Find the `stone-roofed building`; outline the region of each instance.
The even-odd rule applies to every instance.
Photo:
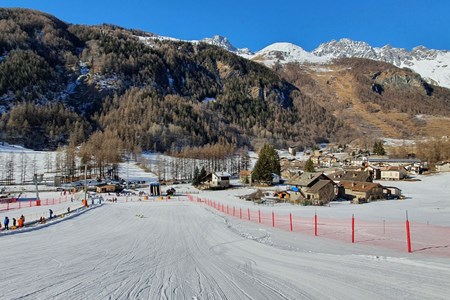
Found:
[[[334,183],[332,179],[322,173],[318,172],[307,172],[295,176],[288,181],[288,184],[295,187],[295,188],[291,194],[291,200],[296,201],[296,200],[308,202],[314,205],[324,205],[335,199],[335,194]]]
[[[363,203],[373,201],[373,200],[384,199],[383,188],[380,184],[376,183],[346,180],[342,180],[340,183],[339,196],[345,199],[352,200],[353,203]]]

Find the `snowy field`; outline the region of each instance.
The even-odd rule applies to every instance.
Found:
[[[375,246],[364,242],[352,244],[347,241],[322,236],[320,226],[318,238],[302,231],[294,232],[234,217],[205,204],[188,201],[186,196],[177,196],[171,199],[141,201],[136,197],[119,197],[118,203],[107,202],[102,206],[62,222],[36,230],[12,235],[0,236],[1,253],[0,264],[4,273],[1,299],[283,299],[448,299],[450,274],[449,235],[442,238],[447,254],[422,251],[408,253],[403,249]],[[353,213],[361,219],[375,219],[380,218],[404,220],[404,211],[408,209],[412,222],[432,220],[442,226],[450,226],[449,184],[450,174],[423,176],[420,182],[397,182],[407,196],[406,200],[377,202],[363,205],[337,203],[327,207],[306,207],[283,204],[272,207],[256,206],[235,196],[252,192],[246,187],[217,192],[199,192],[187,185],[176,186],[178,193],[190,193],[195,197],[242,208],[258,209],[264,212],[275,211],[278,215],[292,212],[296,218],[309,217],[316,211],[319,217],[340,220]]]
[[[234,188],[222,191],[199,191],[189,185],[174,185],[178,196],[161,200],[154,198],[146,200],[137,196],[119,196],[117,203],[105,202],[102,206],[40,226],[31,231],[17,230],[12,234],[0,233],[0,263],[2,274],[0,299],[447,299],[450,294],[450,173],[429,176],[419,176],[417,182],[383,182],[382,184],[400,187],[407,199],[375,202],[361,205],[353,205],[347,202],[336,202],[326,207],[309,207],[280,204],[265,206],[242,200],[237,196],[250,194],[254,189],[235,184]],[[42,197],[62,200],[48,206],[28,207],[0,212],[0,218],[26,215],[27,222],[43,214],[47,217],[49,208],[62,213],[70,206],[72,211],[82,204],[77,196],[73,202],[58,192],[43,192]],[[406,252],[405,229],[405,214],[407,210],[411,224],[412,253]],[[127,172],[130,176],[155,178],[153,174],[142,174],[131,164],[121,166],[121,175]],[[356,219],[356,243],[350,241],[350,221],[353,214]],[[318,217],[318,236],[314,236],[313,218],[316,213]],[[293,216],[293,231],[289,229],[289,215]],[[201,202],[187,200],[189,193],[193,199]],[[276,219],[274,227],[271,218],[272,214]],[[284,185],[273,189],[286,189]],[[104,194],[105,200],[113,196]]]

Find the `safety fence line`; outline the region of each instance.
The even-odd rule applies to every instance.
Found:
[[[66,195],[66,197],[62,197],[42,200],[38,199],[37,200],[21,201],[17,201],[9,203],[1,203],[0,206],[0,212],[24,208],[39,206],[45,206],[59,204],[69,201],[67,197]]]
[[[378,222],[374,221],[366,221],[358,219],[353,214],[349,220],[325,218],[319,218],[317,213],[308,218],[295,216],[291,213],[287,214],[277,213],[273,210],[269,213],[263,211],[240,207],[235,205],[224,204],[218,201],[188,195],[188,199],[193,202],[202,203],[222,213],[239,219],[293,232],[298,232],[315,236],[320,236],[337,240],[353,243],[365,244],[385,248],[393,248],[397,250],[406,250],[408,253],[429,251],[439,255],[450,256],[450,227],[437,226],[428,224],[416,223],[411,223],[406,212],[405,222],[383,220]],[[412,236],[414,240],[415,249],[412,248]]]

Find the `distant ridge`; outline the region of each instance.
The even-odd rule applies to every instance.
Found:
[[[421,75],[428,83],[448,88],[450,88],[450,52],[447,50],[441,50],[429,49],[423,46],[418,46],[409,51],[403,48],[395,48],[390,45],[386,45],[382,47],[373,47],[368,43],[361,41],[356,41],[346,38],[323,43],[311,52],[306,51],[301,47],[291,43],[279,42],[270,45],[260,50],[253,53],[247,48],[239,49],[233,46],[226,37],[216,36],[212,38],[206,38],[199,41],[215,45],[246,58],[262,63],[268,66],[272,66],[276,64],[297,63],[319,64],[328,63],[337,58],[364,58],[389,63],[401,68],[405,67],[410,69]]]

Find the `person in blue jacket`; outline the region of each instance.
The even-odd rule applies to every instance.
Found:
[[[9,230],[9,218],[6,216],[5,215],[4,222],[4,226],[5,230]]]

